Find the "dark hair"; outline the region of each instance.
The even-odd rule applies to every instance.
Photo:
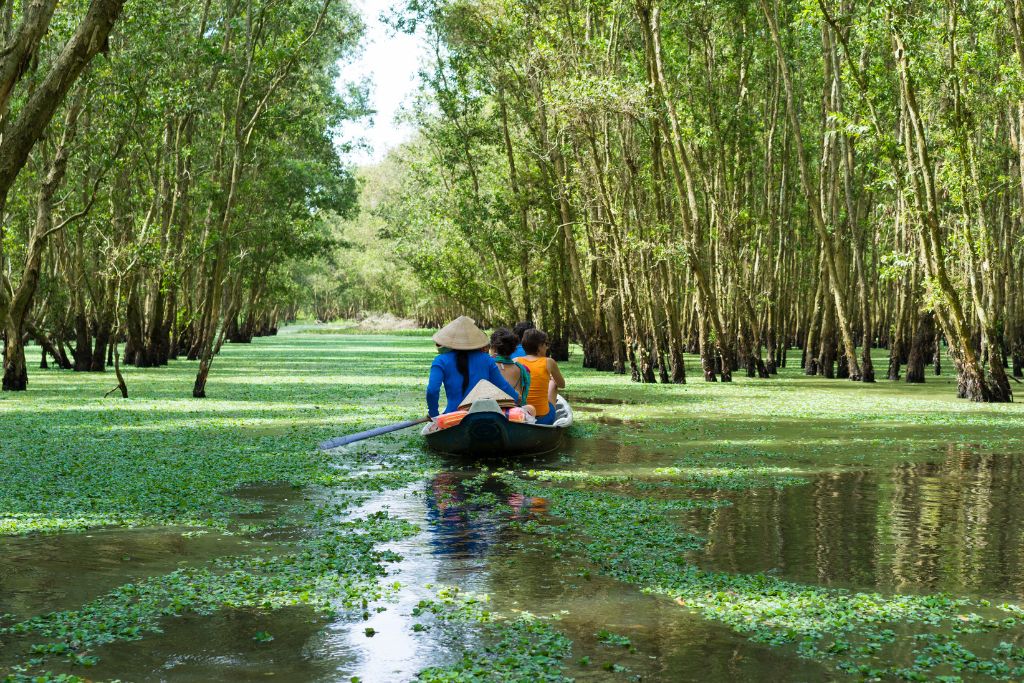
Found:
[[[519,341],[518,336],[506,328],[502,327],[494,331],[490,338],[490,345],[496,351],[499,356],[509,356],[514,352]]]
[[[535,329],[535,324],[531,321],[522,321],[514,325],[513,332],[518,339],[522,341],[523,336],[526,331],[531,329]]]
[[[456,368],[462,376],[462,391],[464,394],[468,391],[469,385],[469,355],[470,351],[464,350],[455,350]]]
[[[524,332],[522,340],[522,344],[524,351],[531,355],[535,355],[539,349],[541,345],[549,343],[547,334],[540,330],[533,328]]]

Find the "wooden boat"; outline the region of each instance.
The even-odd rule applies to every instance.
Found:
[[[456,455],[485,457],[490,456],[533,455],[549,452],[558,448],[566,432],[573,422],[573,412],[567,401],[559,395],[556,406],[556,422],[552,425],[541,425],[510,422],[502,413],[496,401],[489,399],[476,401],[460,424],[444,429],[436,429],[434,424],[427,424],[422,431],[428,446],[437,451]]]

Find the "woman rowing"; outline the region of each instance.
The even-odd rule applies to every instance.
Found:
[[[445,413],[457,411],[464,398],[479,381],[486,379],[521,403],[521,395],[505,378],[495,362],[485,350],[488,344],[488,338],[469,317],[461,316],[444,327],[432,337],[438,348],[438,353],[431,365],[426,393],[426,399],[429,417],[436,417],[439,413],[440,389],[444,387],[447,403]]]

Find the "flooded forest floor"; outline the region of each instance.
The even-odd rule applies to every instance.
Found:
[[[188,399],[196,366],[187,362],[126,373],[131,399],[103,398],[113,376],[35,370],[27,394],[0,395],[0,681],[631,681],[1020,680],[1024,674],[1024,406],[959,402],[949,375],[914,386],[883,381],[871,386],[804,376],[793,362],[773,380],[739,378],[734,384],[703,384],[695,371],[686,386],[636,385],[624,377],[582,370],[578,354],[564,366],[577,423],[562,451],[524,462],[457,460],[426,452],[413,429],[324,454],[314,448],[324,438],[417,417],[434,346],[426,335],[357,335],[293,328],[249,345],[227,345],[215,362],[205,400]]]

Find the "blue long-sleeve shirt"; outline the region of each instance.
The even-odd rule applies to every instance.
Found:
[[[468,358],[469,380],[466,385],[467,389],[463,392],[463,378],[456,365],[456,352],[438,353],[431,365],[426,393],[426,399],[429,415],[433,417],[439,415],[439,406],[440,390],[443,385],[447,399],[447,406],[444,412],[448,413],[456,411],[469,391],[481,380],[486,379],[520,403],[520,396],[512,386],[505,379],[491,356],[483,351],[471,351]]]

